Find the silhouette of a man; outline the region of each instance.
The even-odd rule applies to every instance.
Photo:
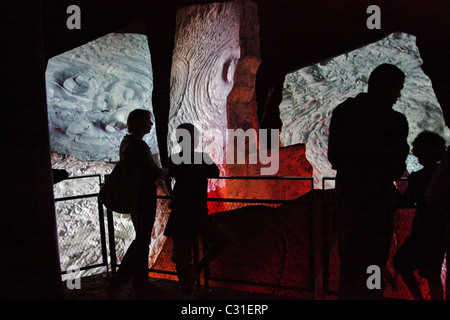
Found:
[[[172,211],[165,230],[165,235],[173,238],[173,245],[172,261],[175,263],[180,286],[183,294],[188,295],[194,293],[194,284],[202,270],[219,254],[226,244],[233,239],[231,235],[224,227],[217,223],[208,215],[207,200],[208,178],[216,178],[220,176],[219,168],[206,153],[194,152],[199,143],[199,132],[192,124],[184,123],[177,128],[178,141],[182,148],[180,153],[172,155],[169,160],[169,175],[175,178],[175,186],[173,190]],[[197,265],[192,265],[193,249],[194,241],[198,241],[199,234],[206,239],[213,245]]]
[[[336,181],[336,199],[338,246],[340,261],[339,299],[379,299],[383,297],[383,290],[367,288],[366,282],[368,277],[367,268],[373,264],[384,270],[388,258],[394,223],[394,211],[393,202],[396,192],[393,181],[401,177],[406,168],[405,161],[410,149],[407,143],[408,125],[405,115],[391,109],[398,99],[403,86],[405,75],[398,67],[388,64],[382,64],[373,70],[369,78],[367,93],[361,93],[354,98],[350,98],[335,108],[332,115],[329,134],[328,157],[333,169],[337,170]]]

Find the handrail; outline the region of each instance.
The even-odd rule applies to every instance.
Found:
[[[73,196],[71,196],[59,198],[54,199],[55,202],[63,201],[74,200],[87,198],[96,197],[98,196],[98,193],[93,193],[95,194],[88,194]]]
[[[218,176],[220,177],[208,178],[211,179],[234,179],[253,180],[303,180],[311,180],[315,179],[313,177],[299,176]]]
[[[98,196],[98,193],[90,193],[92,194],[87,194],[72,196],[56,198],[54,200],[55,202],[64,201],[81,199],[85,198],[96,197]],[[91,175],[75,176],[69,177],[61,181],[61,182],[67,180],[72,180],[88,178],[97,177],[99,178],[99,185],[101,185],[101,175],[99,174],[89,174]]]
[[[86,270],[95,268],[100,267],[105,267],[108,275],[109,273],[108,264],[108,260],[106,242],[106,234],[104,220],[104,215],[103,206],[99,200],[97,199],[98,212],[100,233],[101,246],[102,256],[102,262],[94,265],[80,267],[79,270]],[[89,193],[91,194],[78,195],[65,197],[55,198],[54,201],[59,202],[89,198],[97,197],[99,193]],[[88,178],[98,177],[99,181],[99,186],[101,186],[102,180],[102,176],[99,174],[89,174],[91,175],[75,176],[69,177],[63,180],[72,180]],[[60,274],[67,274],[69,270],[62,270]]]
[[[114,273],[115,269],[118,265],[115,250],[115,244],[113,215],[111,211],[107,209],[105,214],[103,205],[98,199],[98,211],[100,223],[101,243],[102,249],[103,263],[92,266],[84,266],[79,269],[83,270],[106,265],[108,275],[110,270]],[[208,198],[207,202],[227,202],[273,204],[296,203],[310,203],[309,217],[310,225],[309,229],[310,237],[309,257],[310,267],[309,283],[308,288],[289,288],[291,289],[314,290],[314,274],[315,270],[314,245],[314,227],[313,223],[314,207],[314,196],[309,199],[305,199],[295,198],[290,200],[262,199],[217,198]],[[272,176],[220,176],[222,177],[210,178],[210,180],[220,180],[224,179],[231,180],[266,180],[289,181],[309,181],[311,184],[311,191],[314,191],[314,177],[304,177],[288,176],[284,177]],[[56,198],[55,201],[60,202],[80,199],[98,197],[98,193],[93,193]],[[65,180],[69,180],[98,177],[100,187],[103,185],[102,180],[102,175],[98,174],[78,176],[70,177]],[[109,247],[109,258],[107,250],[106,228],[108,229]],[[273,287],[280,287],[279,285],[273,284],[266,284],[262,283],[253,285],[259,285]],[[174,272],[162,270],[154,270],[150,269],[150,271],[171,274]],[[169,200],[173,198],[169,195],[165,196],[157,196],[157,199],[164,199]],[[227,279],[212,279],[210,280],[221,282],[227,282]],[[105,216],[107,221],[107,225],[105,229]],[[69,271],[63,271],[62,274],[65,274]],[[206,284],[209,279],[205,279]]]

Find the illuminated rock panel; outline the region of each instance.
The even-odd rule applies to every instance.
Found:
[[[47,97],[50,139],[52,154],[52,168],[65,169],[71,177],[92,174],[109,175],[114,165],[107,162],[119,160],[119,146],[122,139],[127,132],[126,125],[127,116],[133,109],[141,108],[153,111],[151,100],[153,85],[152,69],[147,39],[144,35],[111,33],[53,58],[49,60],[46,75]],[[97,201],[95,197],[83,200],[56,202],[56,213],[60,249],[61,269],[79,268],[101,262],[100,237]],[[55,198],[98,192],[98,178],[66,180],[54,186]],[[117,256],[120,260],[134,236],[133,226],[128,215],[114,214]],[[165,203],[159,202],[150,250],[149,265],[154,263],[165,240],[163,233],[169,211]],[[158,161],[158,148],[156,138],[156,125],[144,139],[150,147],[156,161]]]
[[[84,161],[118,161],[118,149],[121,140],[126,133],[126,122],[129,112],[137,108],[153,110],[151,101],[153,85],[153,79],[149,48],[146,36],[137,34],[123,34],[111,33],[74,49],[52,58],[48,62],[46,74],[47,98],[51,149],[60,154],[70,155]],[[150,146],[154,155],[158,153],[155,125],[145,139]]]
[[[171,154],[179,151],[176,146],[175,130],[179,124],[186,122],[196,125],[202,136],[202,141],[199,148],[208,154],[220,168],[223,176],[225,172],[223,162],[226,143],[227,115],[227,97],[233,87],[236,65],[240,57],[239,34],[239,15],[235,2],[227,2],[185,7],[178,10],[176,27],[175,46],[173,56],[171,78],[171,102],[169,118],[169,128],[168,147]]]
[[[411,144],[415,137],[423,130],[429,130],[439,133],[450,142],[450,132],[445,124],[442,111],[433,91],[431,82],[421,69],[422,60],[414,36],[402,33],[395,33],[377,42],[326,61],[307,67],[286,75],[283,90],[283,99],[280,105],[280,114],[283,124],[281,135],[281,141],[284,146],[300,143],[306,144],[306,157],[313,166],[316,186],[321,187],[322,177],[334,177],[335,173],[327,159],[328,133],[329,125],[333,109],[339,104],[350,97],[354,97],[359,93],[367,90],[367,82],[371,71],[381,63],[390,63],[398,66],[406,73],[406,80],[399,101],[395,104],[394,109],[406,115],[409,125],[409,131],[408,142]],[[418,169],[417,160],[410,156],[407,162],[409,171]]]

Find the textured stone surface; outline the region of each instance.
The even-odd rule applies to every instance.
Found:
[[[233,89],[228,96],[227,103],[228,128],[233,129],[240,128],[244,130],[251,128],[258,129],[257,110],[255,92],[256,75],[261,61],[259,49],[260,45],[259,34],[259,25],[256,4],[246,1],[235,1],[240,18],[240,33],[239,31],[241,51],[235,72]]]
[[[127,133],[126,122],[129,112],[136,108],[142,108],[153,111],[151,101],[153,82],[150,54],[146,36],[135,34],[122,34],[112,33],[50,59],[47,66],[46,77],[50,140],[52,152],[52,168],[68,170],[70,176],[81,176],[89,174],[98,174],[102,175],[110,173],[114,165],[109,161],[118,161],[119,157],[118,149],[122,138]],[[97,203],[96,198],[81,200],[75,200],[56,203],[56,212],[60,251],[61,269],[78,268],[101,262],[100,234]],[[54,186],[55,198],[98,192],[98,178],[62,181]],[[114,214],[117,257],[119,262],[134,237],[134,230],[129,215]],[[168,213],[166,205],[160,201],[150,250],[149,265],[154,263],[165,240],[162,235]],[[158,148],[156,140],[156,125],[144,139],[150,147],[156,161],[158,162]],[[88,274],[96,270],[89,270],[84,273]]]
[[[310,227],[308,217],[309,205],[313,205],[308,196],[298,197],[307,202],[301,203],[291,203],[270,207],[257,205],[238,209],[228,212],[214,214],[215,219],[228,228],[236,238],[236,242],[229,246],[211,265],[211,276],[221,278],[253,282],[261,284],[281,285],[288,287],[307,288],[309,284],[309,254],[310,246],[309,237]],[[274,293],[286,294],[286,290],[260,287],[252,290]],[[312,298],[311,291],[303,294],[300,290],[289,293],[294,296]]]
[[[182,123],[187,122],[194,124],[199,130],[202,136],[202,144],[198,147],[205,152],[218,164],[223,163],[224,149],[224,138],[216,139],[217,135],[224,135],[227,128],[227,112],[226,108],[227,98],[234,84],[234,74],[237,62],[240,56],[239,35],[239,16],[233,2],[224,2],[190,6],[179,9],[177,15],[175,46],[173,56],[171,79],[171,103],[169,117],[169,128],[168,147],[171,154],[177,152],[175,133],[177,126]]]
[[[228,245],[225,249],[212,263],[210,267],[210,276],[226,281],[220,282],[220,286],[232,288],[246,289],[250,291],[274,294],[289,295],[294,297],[312,299],[312,291],[278,289],[273,287],[280,286],[294,287],[305,289],[309,284],[309,252],[310,246],[309,239],[308,202],[303,204],[295,203],[269,206],[256,204],[223,212],[218,212],[213,215],[214,219],[228,229],[233,235],[236,241]],[[170,238],[165,244],[156,263],[154,268],[175,271],[175,265],[170,261],[171,251],[171,243]],[[260,285],[244,285],[240,282],[248,282]],[[227,280],[235,281],[237,283],[227,283]],[[306,202],[309,198],[305,197]]]
[[[126,122],[129,112],[138,107],[153,111],[151,99],[153,86],[152,69],[147,39],[145,35],[111,33],[50,59],[46,71],[47,100],[51,149],[59,153],[73,156],[84,161],[118,161],[118,147],[122,138],[126,133]],[[145,137],[145,141],[149,144],[154,154],[158,154],[155,125],[150,134]]]
[[[229,165],[225,163],[227,148],[229,142],[226,133],[227,129],[258,129],[256,114],[255,84],[256,74],[260,63],[259,44],[259,26],[256,5],[249,1],[235,1],[231,2],[196,5],[180,9],[177,15],[176,35],[172,69],[171,96],[171,106],[169,120],[169,136],[168,145],[171,153],[177,152],[174,134],[177,126],[184,122],[190,122],[196,125],[202,134],[202,141],[199,148],[208,154],[219,167],[222,176],[230,175]],[[230,189],[226,180],[213,180],[209,185],[210,196],[226,196]]]
[[[118,161],[118,145],[126,132],[126,117],[133,108],[145,108],[151,110],[152,72],[146,36],[131,34],[110,34],[51,59],[46,74],[50,132],[53,154],[52,167],[66,169],[72,177],[89,173],[108,174],[114,166],[101,161]],[[173,144],[174,128],[183,122],[193,122],[204,133],[201,147],[221,166],[222,174],[226,173],[222,161],[226,148],[227,110],[227,98],[234,84],[234,74],[240,55],[240,39],[246,37],[254,42],[242,41],[247,57],[240,65],[239,79],[247,75],[247,71],[252,72],[251,79],[238,80],[242,89],[235,99],[243,109],[253,97],[254,75],[257,71],[259,46],[257,25],[249,16],[257,20],[255,4],[250,11],[242,9],[246,1],[237,1],[180,8],[178,14],[171,84],[171,109],[169,125],[169,151]],[[98,262],[100,251],[93,247],[98,244],[98,223],[95,200],[81,203],[60,204],[57,211],[63,264],[62,269]],[[134,236],[130,219],[125,215],[115,215],[118,260]],[[162,235],[168,212],[161,203],[154,231],[149,264],[153,264],[165,239]],[[55,195],[76,195],[93,189],[95,182],[85,183],[74,180],[55,185]],[[73,248],[76,231],[80,226],[84,229],[86,246],[81,252],[92,252],[89,257],[80,256],[80,248]],[[146,140],[156,157],[158,152],[154,128]],[[240,30],[240,22],[246,19],[246,29],[251,31]],[[210,189],[214,192],[217,186],[213,182]]]
[[[169,123],[169,146],[174,146],[171,134],[181,122],[193,122],[204,134],[201,148],[219,164],[223,175],[250,176],[259,176],[263,164],[224,165],[224,154],[227,150],[226,129],[258,129],[254,88],[257,69],[260,63],[257,12],[255,5],[247,0],[187,7],[180,10],[178,15],[176,44],[173,57],[171,117]],[[123,66],[110,67],[115,63],[120,64],[120,58],[106,55],[102,49],[107,44],[113,48],[107,52],[119,51],[127,37],[120,35],[109,35],[105,38],[76,49],[54,60],[53,66],[47,73],[49,86],[53,91],[49,101],[53,104],[50,119],[55,151],[71,155],[66,157],[54,152],[52,160],[53,168],[65,168],[72,177],[91,173],[108,174],[114,165],[101,161],[81,161],[86,160],[116,160],[117,149],[125,130],[124,121],[107,122],[120,114],[124,117],[136,103],[132,92],[120,86],[123,90],[111,91],[111,77],[122,83],[116,71],[130,67],[125,58]],[[57,210],[61,249],[63,256],[63,269],[72,266],[92,264],[100,261],[96,201],[90,201],[63,205]],[[293,199],[311,190],[309,181],[239,180],[220,180],[211,180],[209,196],[251,199]],[[76,74],[91,75],[92,81],[102,84],[91,89],[104,93],[110,100],[81,99],[82,91],[75,98],[54,83],[61,69],[69,69]],[[279,176],[311,176],[312,169],[305,156],[305,145],[299,144],[279,149]],[[119,261],[134,236],[132,225],[128,216],[115,214],[116,249]],[[149,265],[153,265],[166,239],[162,235],[169,210],[164,203],[160,203],[154,230]],[[96,191],[95,180],[88,183],[76,180],[55,185],[56,196],[84,194],[88,190]],[[86,122],[87,129],[74,136],[70,130],[63,131],[64,125],[73,117]],[[211,203],[211,213],[236,209],[239,205],[229,203],[221,206]],[[104,64],[116,73],[112,75],[99,73]],[[170,256],[162,256],[158,259],[159,263],[170,263]],[[77,231],[80,227],[85,237],[77,240]],[[110,154],[107,159],[98,155],[106,149]],[[75,59],[79,51],[86,55],[82,60]],[[253,234],[264,225],[254,225]],[[133,37],[133,41],[145,41],[139,36]],[[96,146],[95,141],[103,141],[102,148]],[[150,139],[149,143],[154,150],[157,146]],[[138,73],[132,78],[143,80]],[[76,80],[75,76],[68,78],[70,83]],[[79,106],[80,100],[87,104]],[[154,140],[154,131],[149,136]],[[57,97],[65,97],[60,102]],[[151,98],[151,91],[146,98]]]
[[[395,105],[394,109],[405,114],[408,121],[410,130],[408,138],[410,144],[422,130],[429,130],[439,133],[450,142],[450,131],[445,125],[442,111],[433,91],[431,82],[421,69],[422,62],[415,37],[404,33],[395,33],[377,42],[342,55],[302,69],[286,75],[283,90],[283,100],[280,106],[280,114],[283,124],[281,135],[281,143],[286,146],[297,143],[305,143],[307,148],[306,156],[313,166],[316,186],[321,187],[321,178],[325,176],[336,176],[327,158],[328,131],[332,110],[347,98],[356,96],[360,92],[366,91],[368,78],[372,70],[381,63],[390,63],[398,65],[406,74],[405,84],[399,100]],[[414,159],[408,159],[409,169],[414,171]]]

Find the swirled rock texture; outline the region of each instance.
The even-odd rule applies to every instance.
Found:
[[[422,62],[415,37],[404,33],[395,33],[377,42],[339,56],[299,70],[286,75],[283,90],[283,99],[280,105],[280,114],[283,124],[281,135],[281,141],[284,146],[300,143],[306,144],[306,157],[313,167],[316,187],[322,187],[322,177],[330,176],[334,177],[335,173],[327,159],[328,131],[333,109],[347,98],[356,96],[360,92],[366,91],[368,78],[372,70],[381,63],[390,63],[399,66],[406,75],[405,83],[399,101],[394,105],[394,109],[406,115],[409,125],[409,133],[408,140],[410,144],[421,131],[426,130],[438,132],[450,143],[450,132],[445,124],[442,111],[434,93],[430,79],[425,75],[421,68]],[[417,168],[417,160],[410,157],[408,161],[408,168],[411,172]]]
[[[175,135],[176,126],[184,122],[194,123],[200,131],[202,139],[199,149],[207,153],[219,167],[222,176],[233,175],[244,175],[250,173],[248,164],[240,167],[226,161],[230,143],[234,143],[227,135],[227,129],[254,129],[257,135],[258,126],[255,90],[256,74],[261,61],[260,53],[259,24],[256,4],[249,1],[232,1],[202,5],[194,5],[180,9],[177,14],[176,34],[171,77],[171,103],[169,119],[169,132],[168,145],[171,154],[178,151]],[[209,191],[212,197],[231,196],[244,190],[252,192],[245,187],[247,182],[241,181],[219,180],[210,180]],[[251,175],[260,175],[260,171],[252,170]],[[271,196],[270,192],[265,194],[267,199]],[[254,168],[261,168],[257,164]]]
[[[239,21],[232,2],[185,7],[179,10],[177,14],[177,21],[175,43],[172,68],[171,97],[171,103],[169,124],[170,132],[174,136],[176,127],[183,122],[191,122],[196,124],[203,133],[206,129],[216,128],[221,132],[225,132],[227,127],[226,116],[226,103],[227,97],[233,86],[235,66],[240,56],[239,37]],[[214,152],[210,155],[217,160],[217,154],[221,153],[221,146],[216,150],[212,145]],[[208,146],[208,137],[203,136],[203,146]],[[169,139],[169,145],[173,147],[175,139]]]
[[[222,164],[226,145],[225,135],[227,127],[227,98],[234,85],[234,73],[240,56],[239,33],[239,16],[237,8],[234,2],[221,2],[180,8],[177,13],[175,40],[171,76],[171,103],[169,117],[169,126],[168,149],[171,154],[178,151],[176,142],[175,133],[177,126],[182,123],[187,122],[194,124],[200,131],[202,138],[199,148],[208,153],[215,163]],[[220,165],[221,172],[225,173],[224,167]]]

